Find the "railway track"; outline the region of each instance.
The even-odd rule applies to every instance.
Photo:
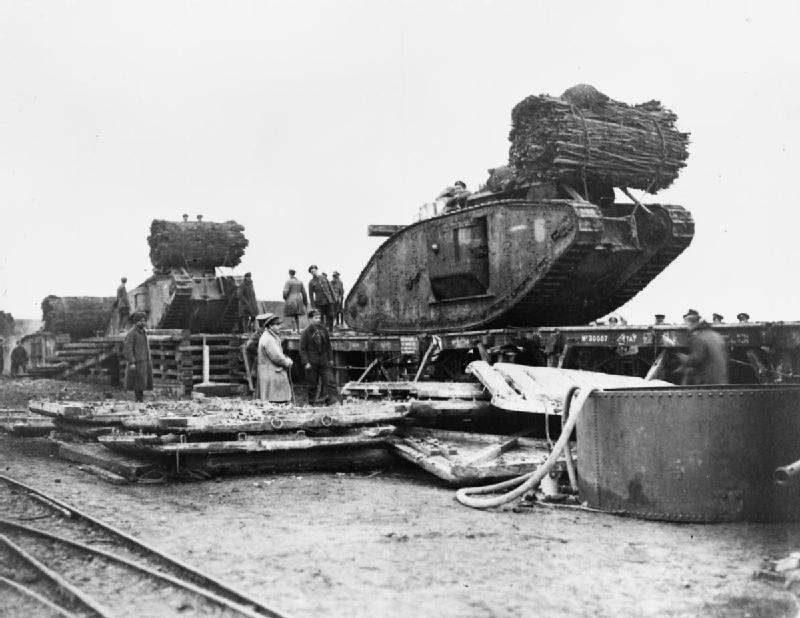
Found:
[[[225,584],[90,516],[67,504],[6,476],[0,474],[0,616],[54,616],[86,618],[188,616],[288,618],[285,614],[272,609]]]

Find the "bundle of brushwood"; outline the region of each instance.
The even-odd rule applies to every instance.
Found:
[[[233,221],[222,222],[190,221],[175,222],[160,220],[152,220],[151,231],[148,241],[150,248],[150,259],[157,273],[168,273],[172,267],[211,271],[218,266],[234,267],[239,264],[248,242],[243,233],[244,227]]]
[[[689,134],[680,132],[675,128],[676,115],[655,100],[632,106],[613,100],[588,85],[579,85],[568,90],[558,98],[545,95],[527,97],[512,109],[512,127],[509,137],[511,143],[509,161],[520,179],[529,182],[543,181],[569,183],[579,189],[586,183],[610,183],[614,186],[640,189],[653,193],[668,186],[676,179],[688,156]]]
[[[49,332],[56,334],[69,334],[72,340],[95,336],[99,333],[104,333],[112,314],[116,299],[115,297],[60,297],[49,295],[41,303],[43,313],[44,329]]]
[[[0,310],[0,337],[7,337],[14,333],[14,320],[13,316],[9,313]]]

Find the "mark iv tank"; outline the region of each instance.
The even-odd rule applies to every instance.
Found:
[[[237,290],[242,278],[237,276],[217,274],[217,267],[233,267],[239,264],[248,242],[243,233],[244,228],[234,221],[220,222],[203,221],[199,216],[197,221],[174,221],[153,220],[148,240],[154,274],[138,286],[128,291],[131,312],[144,311],[147,315],[147,327],[157,329],[188,329],[193,332],[212,333],[230,333],[237,327],[239,308]],[[110,333],[119,331],[118,320],[112,319],[109,328]]]
[[[585,324],[614,310],[637,294],[690,244],[695,228],[690,213],[680,206],[607,203],[601,206],[583,199],[572,190],[569,197],[542,198],[535,185],[507,192],[476,194],[468,198],[461,209],[401,227],[386,226],[372,235],[391,235],[373,255],[349,293],[344,308],[347,323],[355,330],[378,333],[432,333],[464,329]]]

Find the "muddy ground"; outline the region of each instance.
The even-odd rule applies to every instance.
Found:
[[[600,514],[542,507],[476,511],[456,503],[453,490],[405,465],[364,472],[281,474],[229,477],[207,482],[114,486],[84,472],[74,464],[59,459],[47,439],[19,438],[0,433],[0,472],[34,486],[116,526],[295,617],[387,616],[488,617],[547,616],[690,616],[739,617],[796,616],[799,607],[793,593],[751,576],[765,558],[784,557],[800,548],[800,525],[706,525],[657,523]],[[56,396],[71,399],[122,395],[89,385],[0,380],[0,408],[20,407],[29,397]]]

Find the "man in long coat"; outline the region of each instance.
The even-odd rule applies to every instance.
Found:
[[[293,361],[284,354],[281,345],[281,341],[278,335],[279,317],[271,313],[257,315],[257,323],[264,326],[264,331],[259,341],[257,358],[259,399],[276,403],[284,403],[292,400],[292,392],[289,374]]]
[[[247,272],[244,277],[236,292],[238,303],[239,316],[243,334],[250,331],[256,315],[258,314],[258,306],[251,276],[251,273]]]
[[[310,324],[303,330],[300,339],[299,349],[305,372],[306,380],[309,390],[308,396],[310,404],[315,402],[317,386],[321,381],[321,390],[320,395],[324,404],[328,405],[339,400],[339,395],[332,369],[332,349],[328,330],[322,323],[320,311],[312,309],[309,313]]]
[[[333,278],[330,283],[334,296],[334,326],[341,326],[344,324],[343,315],[343,310],[344,288],[343,283],[340,278],[340,274],[337,270],[332,273]]]
[[[122,276],[120,286],[118,286],[116,294],[116,303],[119,321],[118,326],[119,330],[123,329],[127,326],[130,310],[130,305],[126,288],[127,278]]]
[[[728,351],[724,337],[701,318],[698,312],[690,309],[684,316],[690,336],[690,343],[689,354],[677,354],[685,375],[685,383],[692,385],[715,384],[729,384],[728,365]]]
[[[284,315],[293,318],[295,323],[295,327],[294,332],[300,332],[300,325],[299,316],[305,314],[308,301],[304,284],[295,276],[296,272],[294,269],[289,269],[289,278],[286,282],[283,289],[284,307]]]
[[[320,275],[316,265],[311,265],[307,271],[313,276],[308,285],[308,289],[312,307],[318,310],[321,314],[323,322],[327,328],[333,329],[333,312],[335,300],[334,294],[329,281]]]
[[[137,312],[132,317],[135,325],[127,332],[123,346],[123,354],[127,363],[125,378],[125,390],[133,390],[135,395],[135,402],[143,402],[143,390],[153,391],[153,373],[149,345],[145,331],[146,317],[143,312]]]
[[[11,367],[11,374],[16,375],[21,372],[25,372],[28,360],[27,350],[22,345],[21,341],[18,341],[16,345],[12,350],[10,357]]]

